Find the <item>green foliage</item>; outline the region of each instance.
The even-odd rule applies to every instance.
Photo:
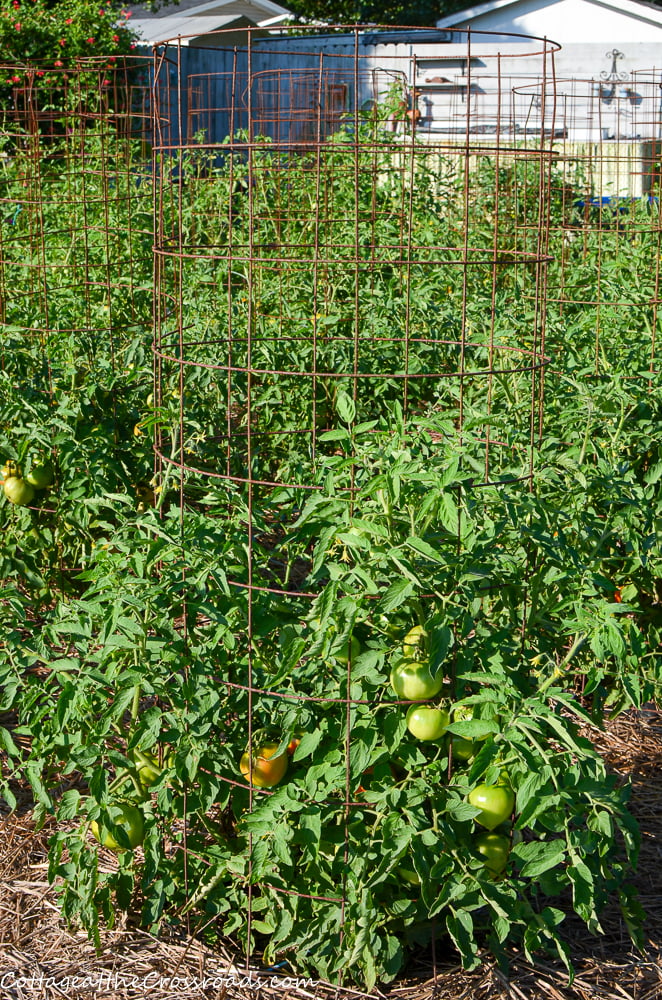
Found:
[[[385,5],[371,0],[294,0],[286,6],[304,23],[317,22],[332,25],[355,24],[404,25],[425,25],[434,27],[439,18],[456,10],[462,10],[467,4],[462,0],[400,0]]]
[[[340,972],[367,987],[395,978],[413,949],[445,934],[471,969],[489,949],[505,963],[514,944],[532,961],[542,949],[570,962],[562,924],[571,908],[594,934],[607,901],[617,898],[637,944],[642,916],[627,881],[639,849],[626,788],[609,773],[585,733],[608,716],[660,696],[660,385],[650,371],[651,342],[644,315],[655,229],[638,207],[636,236],[597,269],[590,235],[568,245],[588,300],[611,267],[631,265],[631,311],[615,306],[597,356],[594,314],[548,303],[550,363],[545,386],[546,433],[536,456],[535,490],[529,489],[532,381],[526,369],[506,365],[487,382],[465,378],[462,437],[457,434],[458,382],[458,340],[465,333],[465,368],[483,372],[494,348],[531,347],[536,315],[525,265],[495,268],[492,253],[496,224],[504,263],[526,249],[538,204],[531,163],[495,166],[488,153],[472,176],[471,243],[476,259],[457,288],[457,234],[466,219],[456,161],[422,161],[407,174],[398,140],[384,133],[384,116],[369,112],[360,123],[360,145],[346,124],[316,153],[287,162],[266,139],[245,156],[212,159],[200,144],[178,162],[158,163],[169,200],[164,206],[159,281],[172,280],[168,252],[178,245],[202,248],[181,270],[183,316],[166,311],[161,328],[186,326],[189,364],[182,373],[175,351],[160,360],[155,392],[152,368],[152,178],[138,145],[87,127],[74,141],[64,136],[39,165],[39,227],[22,187],[35,162],[19,149],[1,164],[6,197],[0,282],[7,295],[0,335],[0,456],[25,465],[50,455],[56,479],[27,509],[0,500],[3,796],[14,806],[16,782],[31,787],[38,817],[57,817],[49,864],[66,919],[95,933],[121,909],[138,911],[145,927],[191,919],[233,939],[266,964],[286,960],[299,971],[336,980]],[[403,638],[417,624],[428,633],[424,653],[446,679],[440,697],[453,719],[442,740],[419,742],[409,732],[389,674],[405,657]],[[495,831],[511,845],[504,873],[491,871],[476,846],[478,810],[467,801],[470,789],[504,779],[516,793],[514,813]],[[140,850],[118,849],[116,866],[101,865],[89,824],[111,829],[116,801],[140,803],[146,835]],[[284,781],[269,790],[251,789],[238,770],[242,752],[266,737],[284,747],[298,738]],[[152,754],[163,768],[147,789],[136,766],[139,751]],[[464,759],[450,757],[453,734],[471,742]],[[153,480],[152,431],[163,459],[162,475]],[[246,262],[246,248],[260,247],[260,267]],[[401,246],[414,247],[404,280]],[[45,254],[41,290],[30,284]],[[341,376],[356,361],[356,384]]]

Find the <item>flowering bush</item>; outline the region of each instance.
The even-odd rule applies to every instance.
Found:
[[[44,0],[0,0],[0,106],[12,106],[12,93],[23,84],[57,86],[60,74],[84,58],[99,57],[110,71],[118,56],[128,54],[136,47],[135,36],[129,26],[130,13],[116,3],[97,0],[59,0],[55,3]]]

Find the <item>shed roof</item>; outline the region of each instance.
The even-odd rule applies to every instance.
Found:
[[[191,0],[181,0],[175,5],[168,5],[153,12],[140,3],[129,8],[134,16],[130,24],[144,44],[153,44],[163,40],[183,36],[199,37],[236,25],[256,25],[271,24],[290,16],[290,11],[271,0]]]

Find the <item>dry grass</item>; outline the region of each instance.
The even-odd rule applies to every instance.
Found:
[[[104,933],[99,954],[84,933],[70,934],[63,926],[47,876],[47,829],[35,833],[29,810],[19,810],[4,820],[0,856],[0,997],[36,1000],[138,1000],[182,1000],[187,997],[268,1000],[352,1000],[366,994],[319,983],[305,987],[272,981],[273,973],[257,972],[251,985],[237,981],[247,973],[232,964],[232,955],[211,950],[183,933],[157,940],[142,931],[122,925]],[[604,937],[589,939],[579,921],[569,919],[566,934],[571,937],[576,979],[570,986],[562,965],[546,960],[533,967],[515,955],[508,978],[488,961],[476,973],[463,972],[453,955],[435,955],[436,971],[428,954],[409,970],[407,977],[374,994],[394,1000],[595,1000],[661,1000],[662,989],[662,715],[652,712],[631,713],[609,725],[607,733],[593,734],[611,767],[632,781],[632,809],[642,828],[642,855],[636,882],[647,915],[647,954],[635,954],[616,906],[603,917]]]

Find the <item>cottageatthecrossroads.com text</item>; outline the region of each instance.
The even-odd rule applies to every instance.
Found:
[[[170,976],[151,972],[142,977],[104,970],[97,974],[62,976],[50,976],[42,974],[31,976],[21,975],[11,971],[0,974],[0,990],[21,990],[25,993],[57,989],[63,994],[75,996],[83,990],[105,991],[117,994],[121,990],[152,991],[160,989],[191,995],[201,991],[232,988],[245,990],[276,989],[313,989],[318,983],[312,979],[254,973],[211,973],[203,977],[191,976]]]

